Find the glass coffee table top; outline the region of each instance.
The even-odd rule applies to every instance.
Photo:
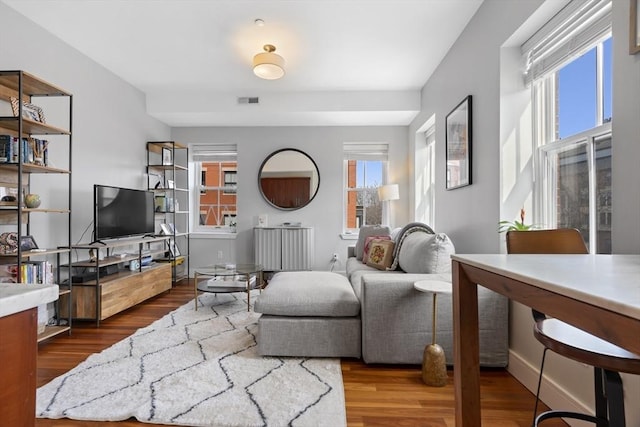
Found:
[[[261,289],[263,267],[258,264],[228,264],[224,265],[215,265],[196,268],[194,272],[194,277],[196,297],[198,291],[212,293],[225,293],[246,292],[249,294],[251,290],[257,289]],[[248,303],[250,295],[247,295]],[[197,309],[197,297],[196,299],[196,311]]]

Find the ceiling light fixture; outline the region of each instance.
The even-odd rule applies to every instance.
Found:
[[[253,70],[255,75],[261,78],[269,80],[274,80],[283,77],[285,73],[284,66],[285,61],[281,56],[275,53],[276,47],[267,43],[263,48],[265,52],[263,53],[256,54],[253,59]]]

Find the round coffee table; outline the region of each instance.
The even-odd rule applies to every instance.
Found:
[[[196,268],[194,274],[194,283],[195,309],[197,312],[198,304],[197,296],[199,291],[210,293],[224,293],[247,292],[247,310],[250,311],[250,291],[256,289],[262,289],[263,279],[263,266],[259,264],[227,264],[225,265],[217,265],[206,267]],[[252,283],[252,277],[255,277],[255,282]]]
[[[414,288],[419,291],[433,294],[432,321],[432,340],[431,344],[426,346],[423,354],[422,371],[422,378],[426,385],[442,387],[447,384],[446,359],[444,351],[440,345],[436,344],[436,304],[437,294],[447,294],[452,293],[452,284],[448,282],[433,280],[422,280],[414,283]]]

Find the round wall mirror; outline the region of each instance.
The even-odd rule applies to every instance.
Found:
[[[260,168],[258,178],[260,191],[265,200],[273,206],[283,210],[293,210],[301,208],[309,204],[316,194],[319,187],[320,176],[317,166],[313,159],[300,150],[288,148],[279,150],[271,154],[265,159]]]

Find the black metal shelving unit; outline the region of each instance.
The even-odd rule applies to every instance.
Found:
[[[162,234],[169,235],[166,257],[156,260],[163,260],[172,264],[172,279],[174,283],[189,277],[190,229],[189,180],[189,150],[187,146],[174,141],[148,141],[147,146],[147,188],[155,192],[156,206],[156,221]]]
[[[44,331],[37,336],[39,342],[65,332],[71,333],[72,322],[71,309],[73,301],[73,292],[71,280],[64,280],[61,276],[61,257],[70,258],[72,216],[71,212],[72,202],[72,129],[73,103],[72,95],[64,90],[22,70],[0,71],[0,99],[12,104],[13,116],[0,116],[0,135],[3,135],[0,158],[0,181],[9,189],[15,189],[15,200],[4,201],[0,206],[0,227],[6,233],[11,233],[10,229],[14,230],[18,242],[16,250],[0,254],[0,263],[14,265],[17,282],[26,282],[23,277],[27,267],[36,265],[37,261],[55,258],[55,273],[49,279],[59,284],[59,297],[56,303],[56,325],[47,325]],[[66,236],[64,241],[60,240],[55,248],[39,248],[32,250],[19,243],[32,234],[32,216],[41,214],[66,215]],[[37,174],[67,175],[67,205],[54,207],[54,201],[49,199],[42,200],[42,206],[26,207],[24,195],[32,192],[32,177]],[[68,101],[68,125],[63,128],[46,123],[44,112],[41,108],[32,103],[43,97],[57,97]],[[49,151],[64,149],[64,140],[68,145],[68,162],[66,167],[54,167],[49,164],[48,157]],[[61,314],[61,299],[65,299],[66,312]],[[45,141],[41,136],[54,136]],[[47,280],[36,277],[29,281]],[[34,233],[34,242],[38,236]],[[42,189],[33,188],[35,192]]]

